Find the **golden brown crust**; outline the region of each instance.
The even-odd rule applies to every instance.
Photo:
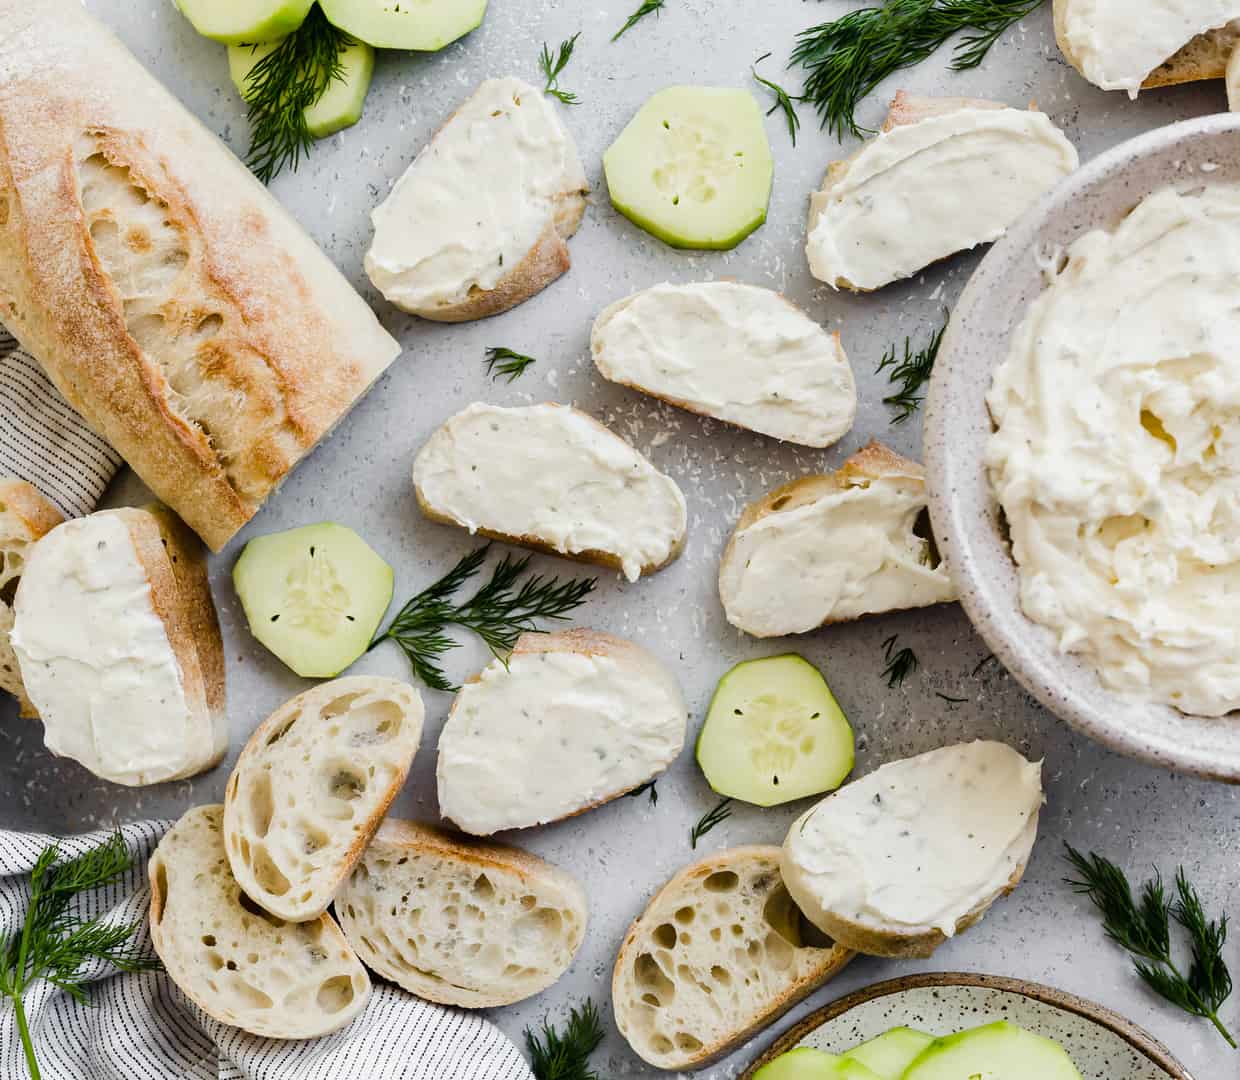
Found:
[[[60,510],[35,487],[26,481],[14,478],[0,478],[0,513],[9,512],[19,517],[26,528],[30,542],[37,540],[66,519]]]

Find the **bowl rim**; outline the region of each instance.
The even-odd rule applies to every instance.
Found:
[[[964,972],[933,972],[899,977],[877,983],[851,993],[812,1013],[780,1037],[741,1074],[738,1080],[751,1080],[758,1070],[783,1054],[799,1046],[810,1033],[861,1005],[873,1000],[916,989],[954,987],[974,987],[1016,994],[1079,1016],[1114,1033],[1137,1052],[1166,1073],[1170,1080],[1194,1080],[1191,1073],[1179,1062],[1165,1045],[1134,1022],[1106,1007],[1072,994],[1038,983],[1010,977]]]

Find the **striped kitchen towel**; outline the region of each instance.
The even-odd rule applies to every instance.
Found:
[[[288,1042],[256,1038],[206,1017],[161,973],[117,974],[102,962],[84,971],[90,982],[88,1001],[82,1004],[45,981],[37,984],[24,997],[38,1065],[45,1080],[468,1080],[534,1080],[517,1047],[481,1017],[425,1003],[391,986],[377,983],[367,1010],[343,1031],[316,1041]],[[151,949],[145,921],[149,897],[145,863],[170,823],[150,822],[128,825],[122,830],[135,862],[125,879],[81,898],[79,914],[122,923],[142,922],[140,946]],[[0,831],[0,944],[22,927],[28,895],[28,874],[51,837]],[[17,1080],[29,1075],[11,1004],[0,1002],[0,1077]],[[98,833],[59,841],[63,857],[73,857],[106,840],[109,833]]]

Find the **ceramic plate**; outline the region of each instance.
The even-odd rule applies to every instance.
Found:
[[[1163,706],[1122,699],[1105,690],[1089,664],[1059,652],[1053,633],[1027,619],[1020,610],[1017,571],[1000,528],[999,513],[982,463],[992,424],[984,401],[996,366],[1007,356],[1009,337],[1044,286],[1041,267],[1054,263],[1066,245],[1090,230],[1114,227],[1143,197],[1169,186],[1188,191],[1207,184],[1240,183],[1240,115],[1222,115],[1173,125],[1122,144],[1085,165],[1046,197],[991,250],[969,282],[954,311],[935,368],[926,408],[924,449],[930,488],[930,510],[936,538],[952,565],[965,610],[994,653],[1045,706],[1082,731],[1121,752],[1202,776],[1240,783],[1240,713],[1221,719],[1186,715]]]
[[[973,974],[945,973],[914,976],[883,982],[850,995],[813,1014],[783,1037],[742,1075],[741,1080],[750,1080],[759,1068],[785,1052],[805,1045],[838,1054],[895,1026],[910,1026],[934,1035],[945,1035],[996,1020],[1006,1020],[1061,1044],[1087,1080],[1193,1080],[1190,1075],[1159,1042],[1132,1023],[1098,1005],[1043,986],[1012,979]]]

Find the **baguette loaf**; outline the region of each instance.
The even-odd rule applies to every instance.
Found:
[[[585,894],[572,876],[518,849],[468,840],[428,826],[390,819],[383,824],[337,898],[336,907],[344,933],[365,963],[376,973],[426,1000],[463,1008],[492,1008],[516,1003],[548,988],[569,968],[584,938],[588,912]]]
[[[364,1009],[372,990],[368,975],[339,929],[328,915],[300,924],[287,924],[268,915],[247,898],[229,871],[223,840],[223,806],[202,806],[188,811],[161,841],[149,863],[151,891],[150,922],[152,942],[170,978],[188,998],[215,1019],[261,1037],[280,1039],[305,1039],[323,1036],[348,1024]]]
[[[285,704],[256,730],[238,760],[226,790],[224,826],[231,871],[250,899],[279,919],[300,923],[318,918],[329,906],[341,881],[347,876],[405,782],[422,734],[423,706],[419,693],[405,683],[379,677],[347,677],[313,687]]]
[[[222,547],[399,353],[399,347],[331,263],[239,161],[205,129],[76,0],[0,0],[0,319],[41,363],[71,405],[214,550]]]
[[[697,1070],[759,1033],[840,971],[854,955],[817,932],[799,913],[779,875],[780,848],[753,846],[724,851],[686,867],[669,881],[632,925],[620,949],[613,976],[613,1004],[618,1027],[636,1053],[649,1064],[664,1070]]]
[[[65,519],[59,510],[28,482],[11,478],[0,478],[0,688],[16,697],[22,718],[37,719],[38,713],[26,694],[17,659],[9,639],[14,623],[13,605],[17,588],[32,545]]]

